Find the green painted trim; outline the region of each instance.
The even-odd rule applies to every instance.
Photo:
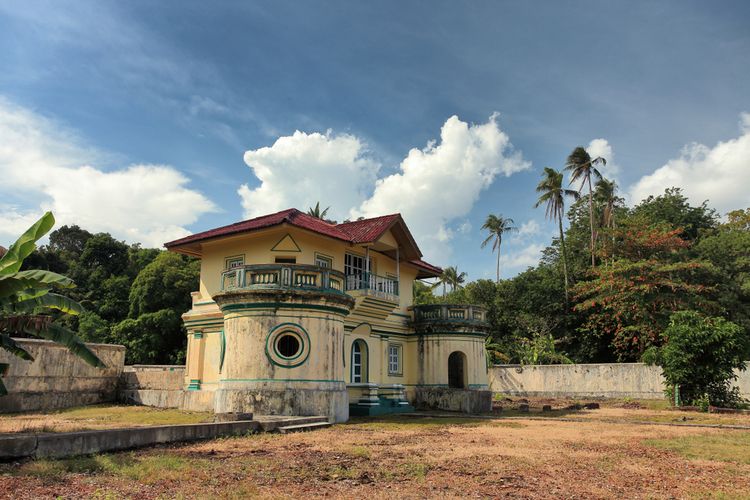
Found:
[[[200,379],[191,379],[187,389],[192,391],[195,390],[200,390],[201,386],[201,383]]]
[[[187,320],[182,322],[187,326],[196,326],[203,325],[210,326],[208,325],[218,324],[223,322],[223,318],[220,319],[216,318],[218,319],[204,320]]]
[[[316,379],[301,379],[285,378],[281,379],[259,378],[253,379],[226,379],[219,381],[222,382],[309,382],[318,383],[322,382],[337,383],[345,383],[344,380]]]
[[[219,372],[222,371],[225,359],[226,349],[226,338],[224,328],[220,332],[220,363]]]
[[[192,335],[194,335],[194,339],[202,339],[203,337],[203,332],[201,331],[197,331]]]
[[[299,246],[290,233],[286,233],[281,239],[277,241],[278,242],[272,246],[271,251],[284,252],[301,253],[301,250]],[[297,249],[298,250],[276,250],[276,247],[283,241],[287,238],[288,237],[289,237],[294,245]]]
[[[328,306],[313,304],[282,303],[278,302],[269,302],[267,303],[244,303],[228,304],[222,307],[222,311],[228,310],[229,311],[241,309],[297,309],[320,310],[340,314],[345,316],[349,314],[349,311],[345,309]]]
[[[278,325],[271,329],[266,337],[265,346],[265,354],[271,363],[282,368],[292,368],[300,366],[306,362],[312,349],[309,335],[305,329],[299,324],[290,322],[286,322]],[[289,330],[298,336],[300,340],[300,351],[295,357],[288,358],[280,354],[276,348],[277,337],[287,330]],[[305,355],[294,364],[282,364],[277,362],[269,352],[269,341],[274,345],[272,349],[276,355],[282,359],[291,361],[300,358],[304,352]],[[277,335],[276,331],[280,331]]]
[[[307,316],[297,315],[275,314],[251,314],[231,313],[234,314],[227,319],[232,319],[242,317],[271,317],[278,318],[301,319],[310,319],[326,321],[343,323],[345,321],[343,319],[327,317],[323,316]]]
[[[198,302],[194,303],[193,305],[204,305],[215,304],[216,302],[212,300],[208,301],[206,301]]]

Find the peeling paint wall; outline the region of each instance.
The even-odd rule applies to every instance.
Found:
[[[125,346],[105,344],[87,344],[106,365],[106,368],[95,368],[87,364],[64,347],[49,341],[32,339],[15,339],[21,346],[32,354],[34,361],[26,361],[12,355],[4,350],[0,350],[0,363],[6,363],[10,365],[3,381],[10,394],[0,397],[0,412],[5,413],[54,409],[116,401],[118,379],[123,370],[125,351]]]

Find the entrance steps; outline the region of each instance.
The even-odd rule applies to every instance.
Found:
[[[295,432],[301,432],[310,431],[318,429],[325,428],[332,426],[333,424],[327,421],[323,421],[319,422],[314,422],[302,424],[291,425],[279,427],[275,430],[279,433],[284,434]]]
[[[325,416],[279,416],[259,415],[254,417],[259,423],[262,431],[267,432],[275,432],[282,433],[311,430],[328,427],[332,425]]]

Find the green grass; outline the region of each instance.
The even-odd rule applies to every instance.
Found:
[[[26,463],[20,466],[14,473],[18,475],[26,475],[48,480],[56,480],[69,473],[80,474],[107,474],[148,484],[164,480],[179,480],[193,473],[195,469],[206,465],[203,460],[181,458],[176,455],[167,453],[151,454],[146,455],[133,452],[129,453],[88,456],[57,460],[45,459]]]
[[[746,464],[750,464],[750,432],[726,432],[721,434],[708,434],[665,439],[653,439],[644,441],[647,445],[675,452],[689,459],[697,459]]]

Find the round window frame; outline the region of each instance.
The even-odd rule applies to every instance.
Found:
[[[307,361],[310,353],[310,339],[308,334],[302,326],[294,323],[282,323],[271,329],[266,339],[265,348],[266,355],[270,362],[275,365],[284,368],[292,368],[300,366]],[[290,357],[283,356],[278,349],[278,343],[280,339],[287,335],[291,335],[295,337],[299,343],[299,348],[297,352],[294,356]]]

